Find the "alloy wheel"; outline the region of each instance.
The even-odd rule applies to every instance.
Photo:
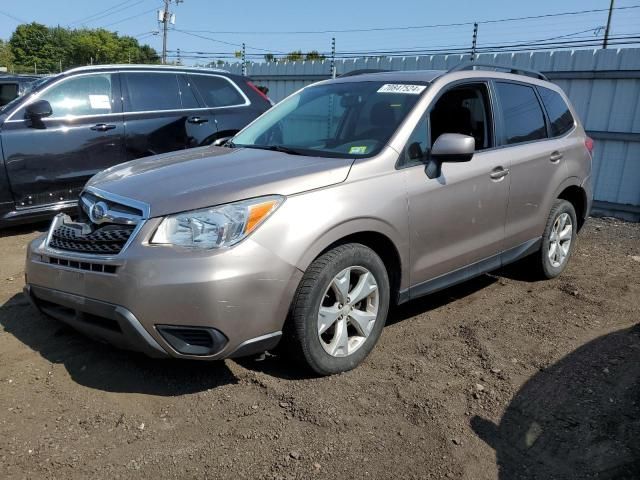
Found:
[[[556,219],[549,235],[548,257],[551,264],[554,268],[558,268],[564,264],[568,256],[573,236],[573,226],[571,218],[568,213],[561,213]]]
[[[317,331],[321,345],[328,354],[335,357],[344,357],[350,355],[360,348],[365,342],[372,330],[378,317],[379,297],[378,285],[375,278],[371,272],[362,266],[353,266],[340,271],[331,281],[325,292],[318,314]]]

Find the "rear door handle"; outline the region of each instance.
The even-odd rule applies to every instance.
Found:
[[[116,126],[117,125],[100,123],[90,127],[91,130],[96,131],[106,131],[111,130],[116,128]]]
[[[505,169],[501,167],[496,167],[490,174],[490,178],[493,180],[499,180],[509,174],[509,169]]]
[[[556,163],[554,162],[558,162],[561,158],[562,160],[563,155],[562,153],[558,151],[554,151],[550,156],[550,161]]]
[[[189,117],[187,120],[188,123],[197,124],[207,123],[208,121],[208,119],[196,116],[192,116],[194,117]]]

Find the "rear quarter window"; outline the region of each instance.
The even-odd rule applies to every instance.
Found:
[[[550,121],[551,133],[554,137],[563,135],[573,128],[574,124],[574,119],[572,116],[568,106],[560,94],[550,89],[542,87],[538,87],[538,90],[548,116]]]
[[[205,102],[207,107],[225,107],[242,105],[246,104],[246,100],[231,81],[223,77],[218,76],[198,75],[190,75],[189,78],[196,87]]]

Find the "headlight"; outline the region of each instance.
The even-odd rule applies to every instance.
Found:
[[[154,234],[151,241],[152,244],[167,244],[205,249],[211,249],[231,246],[239,242],[253,231],[276,210],[283,201],[285,197],[277,196],[267,196],[209,208],[191,211],[169,216],[164,219]]]

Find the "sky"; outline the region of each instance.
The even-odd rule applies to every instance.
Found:
[[[317,2],[294,0],[274,0],[270,2],[250,0],[184,0],[178,5],[172,0],[171,10],[177,18],[169,33],[168,48],[173,59],[180,48],[183,63],[191,65],[230,57],[246,43],[247,58],[260,60],[264,53],[282,54],[293,50],[330,52],[332,37],[335,37],[337,55],[346,56],[404,50],[430,50],[449,51],[471,47],[474,22],[479,22],[477,41],[479,47],[503,44],[525,44],[549,41],[589,41],[601,39],[607,18],[606,11],[534,19],[491,22],[486,21],[608,8],[610,0],[517,1],[479,0],[449,0],[445,2],[429,0],[324,0]],[[6,0],[0,3],[0,38],[8,40],[18,23],[35,21],[51,26],[105,28],[135,37],[161,51],[162,45],[156,10],[162,6],[162,0],[20,0]],[[611,36],[640,35],[640,0],[617,0],[612,21]],[[356,29],[366,31],[339,31]]]

